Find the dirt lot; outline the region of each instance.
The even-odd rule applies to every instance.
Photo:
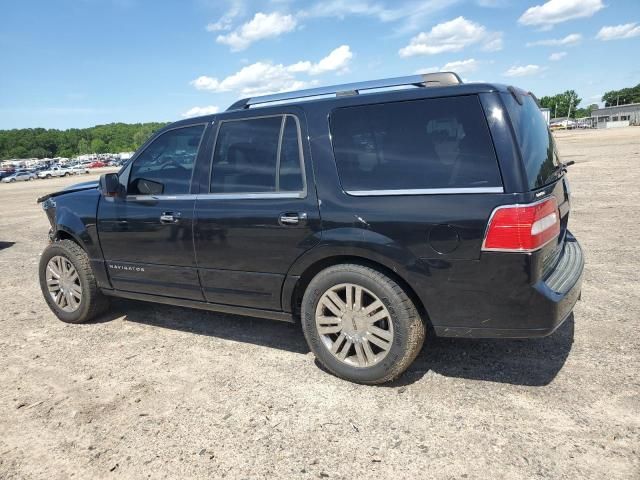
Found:
[[[550,338],[524,341],[488,341],[430,339],[415,364],[397,383],[380,387],[358,386],[332,377],[317,367],[299,328],[283,323],[126,301],[115,301],[111,314],[92,324],[75,326],[59,323],[46,307],[38,287],[36,268],[49,225],[35,201],[37,196],[88,176],[0,186],[0,478],[269,478],[274,477],[321,478],[640,478],[640,254],[637,246],[640,235],[640,127],[612,131],[564,132],[557,133],[562,158],[578,162],[569,169],[574,201],[570,227],[585,249],[587,260],[583,297],[571,319]]]

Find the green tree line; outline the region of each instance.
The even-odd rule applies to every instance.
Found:
[[[135,124],[115,123],[82,129],[72,129],[64,130],[37,128],[0,130],[0,159],[25,158],[36,158],[73,157],[80,154],[95,153],[116,153],[135,150],[140,146],[157,130],[163,127],[167,123],[153,122]]]
[[[582,100],[574,90],[567,90],[567,91],[554,95],[541,97],[539,100],[542,107],[550,108],[552,118],[565,117],[580,118],[590,116],[592,107],[578,108],[578,107]]]
[[[637,86],[609,91],[603,95],[602,100],[605,104],[607,106],[623,105],[633,103],[640,103],[640,84],[636,85]]]

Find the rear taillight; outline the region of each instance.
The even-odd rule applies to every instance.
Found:
[[[482,248],[485,251],[528,252],[537,250],[559,235],[560,231],[560,220],[557,202],[553,196],[545,200],[530,204],[521,204],[501,206],[496,208],[491,215]]]

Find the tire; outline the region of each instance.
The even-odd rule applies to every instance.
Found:
[[[48,305],[55,315],[63,322],[76,324],[86,322],[98,316],[108,308],[108,299],[101,293],[90,265],[89,259],[85,251],[72,240],[61,240],[50,244],[46,247],[41,257],[39,267],[39,279],[42,292]],[[49,263],[53,258],[62,258],[71,263],[77,274],[76,287],[81,287],[80,299],[75,309],[69,311],[70,306],[67,302],[67,310],[59,305],[53,297],[48,286],[47,272]]]
[[[381,384],[395,379],[405,371],[421,350],[425,336],[425,325],[413,302],[396,282],[373,268],[355,264],[343,264],[330,267],[318,273],[309,284],[303,296],[301,316],[302,327],[307,343],[319,362],[330,372],[343,379],[364,384]],[[326,309],[329,294],[337,295],[339,302],[331,301],[333,310]],[[342,344],[334,355],[330,349],[336,347],[342,336]],[[359,310],[358,307],[358,288],[362,290]],[[353,309],[348,308],[349,300],[353,300]],[[374,316],[383,318],[371,323]],[[342,314],[339,321],[337,313]],[[351,289],[352,293],[347,293],[347,289]],[[371,308],[371,314],[366,313]]]

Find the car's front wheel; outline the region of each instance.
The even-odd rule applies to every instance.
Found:
[[[60,320],[67,323],[82,323],[90,320],[105,311],[108,305],[107,299],[100,291],[85,251],[77,244],[70,240],[61,240],[48,245],[41,256],[39,268],[39,279],[42,292],[49,307]]]
[[[365,384],[377,384],[389,381],[399,376],[414,360],[423,345],[425,334],[425,325],[415,306],[404,290],[391,278],[372,268],[355,264],[343,264],[330,267],[320,272],[313,278],[305,292],[302,303],[302,327],[309,346],[318,360],[327,370],[344,379]]]

